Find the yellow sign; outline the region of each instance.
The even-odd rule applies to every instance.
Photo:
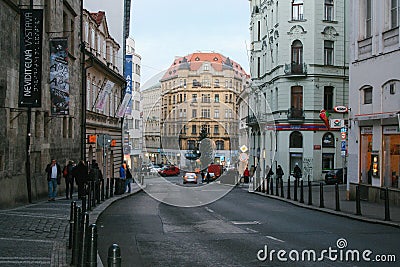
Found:
[[[248,149],[246,145],[242,145],[240,148],[240,149],[244,154]]]

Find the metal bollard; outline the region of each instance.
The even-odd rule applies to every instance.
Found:
[[[287,199],[291,199],[290,188],[290,177],[289,175],[288,180],[287,195]]]
[[[96,267],[97,265],[97,236],[98,238],[97,229],[97,225],[95,224],[93,224],[89,226],[88,241],[87,257],[86,266],[89,267]]]
[[[320,203],[319,207],[322,208],[324,208],[324,195],[323,184],[321,181],[320,186]]]
[[[78,258],[79,258],[78,262],[79,262],[78,266],[84,267],[86,262],[87,256],[88,241],[88,237],[89,217],[89,213],[87,212],[85,212],[82,219],[82,225],[81,229],[82,233],[82,237],[80,241],[81,242],[80,247],[80,253]]]
[[[88,182],[87,189],[87,210],[91,211],[92,209],[92,203],[91,199],[92,195],[91,184],[92,183]]]
[[[270,177],[270,188],[271,192],[270,190],[272,196],[273,194],[274,196],[273,183],[273,177]]]
[[[389,199],[389,191],[387,187],[385,189],[385,221],[389,221],[391,220],[390,217]]]
[[[92,190],[92,194],[91,199],[93,209],[95,206],[96,208],[96,188],[95,183],[94,181],[90,181]]]
[[[108,178],[106,178],[106,183],[105,194],[105,198],[108,199],[109,197],[110,183],[110,179]]]
[[[266,189],[266,194],[267,194],[271,193],[269,192],[270,188],[270,179],[268,176],[266,179],[266,187],[265,191]]]
[[[279,196],[279,178],[276,178],[276,184],[275,182],[276,188],[275,195],[278,196]]]
[[[356,215],[362,215],[361,213],[361,209],[360,194],[360,189],[358,185],[356,187]]]
[[[75,201],[73,201],[71,202],[70,219],[69,237],[68,248],[71,249],[72,247],[73,234],[74,224],[74,220],[77,206]]]
[[[87,203],[86,196],[82,196],[82,204],[81,202],[82,214],[84,214],[87,210]]]
[[[99,204],[100,204],[101,198],[101,184],[100,180],[96,181],[95,180],[96,195],[95,193],[96,199],[96,203]]]
[[[304,188],[303,181],[301,178],[300,185],[300,201],[298,202],[303,203],[304,203]]]
[[[281,197],[284,198],[284,189],[283,178],[280,178],[280,184],[281,188],[280,186],[281,190]]]
[[[264,193],[265,193],[265,179],[262,180],[261,188],[261,192]]]
[[[105,183],[104,178],[100,180],[101,182],[101,201],[104,201],[105,199]]]
[[[308,181],[308,205],[312,205],[312,190],[311,181]]]
[[[115,179],[113,178],[111,178],[110,183],[110,197],[113,197],[114,195],[114,189]]]
[[[339,187],[337,182],[335,185],[335,202],[336,204],[335,211],[340,211],[340,207],[339,192]]]
[[[294,200],[297,201],[298,201],[297,193],[298,189],[298,184],[297,186],[298,180],[299,179],[295,179],[294,182]]]
[[[78,263],[80,249],[81,231],[80,222],[81,224],[81,207],[77,207],[76,210],[76,212],[74,218],[74,227],[73,240],[72,259],[72,265],[77,265]]]
[[[118,245],[116,244],[114,244],[110,246],[108,252],[108,267],[120,267],[122,262],[121,255],[121,251]]]

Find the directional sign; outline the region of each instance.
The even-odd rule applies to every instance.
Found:
[[[346,151],[346,141],[341,141],[341,151]]]

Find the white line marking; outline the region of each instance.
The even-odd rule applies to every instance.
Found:
[[[235,225],[254,225],[261,224],[260,222],[256,221],[230,221]]]
[[[0,260],[5,261],[16,261],[14,260],[21,261],[50,261],[50,257],[0,257]]]
[[[206,210],[211,213],[213,213],[215,212],[211,209],[207,207],[205,207]]]
[[[250,228],[246,228],[246,230],[254,233],[258,233],[259,232],[255,230]]]
[[[46,261],[1,261],[0,259],[0,264],[18,264],[18,265],[22,264],[26,265],[24,264],[35,265],[46,265],[51,263],[51,261],[50,260]]]
[[[267,238],[277,241],[282,242],[282,243],[286,241],[284,241],[279,239],[272,236],[266,236]]]
[[[33,242],[50,243],[54,243],[54,241],[45,240],[31,239],[14,238],[4,238],[0,237],[0,240],[11,241],[29,242]]]

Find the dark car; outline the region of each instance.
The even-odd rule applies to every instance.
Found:
[[[340,169],[334,169],[329,171],[325,176],[325,183],[328,184],[335,184],[337,183],[342,184],[345,180],[346,182],[346,177],[344,177],[344,169],[342,168],[338,168]]]

